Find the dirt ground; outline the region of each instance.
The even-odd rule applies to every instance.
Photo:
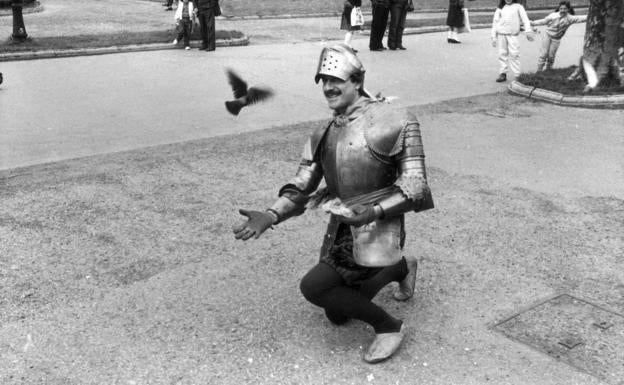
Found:
[[[238,208],[264,208],[274,200],[278,188],[295,172],[301,146],[310,131],[322,121],[250,133],[59,162],[0,172],[0,384],[119,384],[599,384],[598,380],[492,332],[491,325],[522,308],[555,293],[572,293],[620,313],[624,312],[624,200],[614,197],[569,197],[511,185],[498,179],[469,173],[455,173],[430,162],[428,174],[437,209],[407,216],[407,253],[419,256],[420,267],[415,298],[405,303],[394,303],[388,287],[375,300],[409,324],[408,336],[398,355],[384,365],[370,366],[361,361],[362,351],[373,338],[372,330],[356,320],[341,327],[331,326],[319,309],[306,302],[298,291],[298,281],[316,261],[327,215],[317,210],[279,225],[258,241],[243,243],[233,239],[230,227],[239,221]],[[453,113],[478,118],[483,127],[500,126],[501,117],[490,113],[494,105],[516,118],[541,112],[542,105],[505,94],[497,94],[412,108],[424,122],[439,122]],[[505,128],[530,131],[519,119],[509,119]],[[544,124],[566,124],[554,113],[543,116]],[[442,127],[422,126],[427,152],[427,138]],[[570,109],[574,117],[588,110]]]

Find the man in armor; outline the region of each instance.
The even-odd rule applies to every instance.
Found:
[[[434,208],[431,194],[427,184],[422,141],[418,122],[413,116],[371,96],[364,88],[364,66],[348,46],[340,44],[322,49],[315,81],[320,82],[329,106],[335,112],[331,123],[313,133],[305,144],[298,170],[294,178],[280,189],[277,201],[266,211],[239,210],[247,221],[233,228],[235,238],[245,240],[258,237],[269,228],[293,216],[300,215],[310,206],[320,205],[331,214],[320,255],[320,261],[302,279],[300,287],[305,299],[323,308],[327,317],[332,323],[340,325],[351,319],[359,319],[371,325],[377,335],[362,359],[373,364],[389,358],[400,346],[406,329],[403,323],[372,302],[372,298],[389,282],[400,282],[393,295],[396,300],[405,301],[413,296],[417,266],[416,258],[401,255],[405,239],[404,213]],[[326,187],[318,189],[324,177]]]

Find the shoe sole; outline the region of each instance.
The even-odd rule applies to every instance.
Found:
[[[405,330],[406,328],[405,324],[402,324],[400,329],[398,333],[402,335],[396,347],[391,353],[384,357],[377,358],[371,359],[367,359],[365,354],[363,358],[364,361],[370,364],[374,364],[382,362],[387,360],[394,356],[395,354],[400,348],[406,336]]]

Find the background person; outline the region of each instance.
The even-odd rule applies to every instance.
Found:
[[[518,37],[522,22],[527,33],[527,40],[533,41],[533,34],[528,16],[523,6],[517,3],[516,0],[500,0],[499,4],[494,15],[491,32],[492,44],[494,47],[498,47],[499,75],[496,81],[503,82],[507,80],[507,71],[509,67],[516,78],[520,73],[520,47]]]
[[[586,22],[587,15],[579,16],[574,16],[575,12],[569,1],[561,1],[556,11],[542,19],[531,22],[532,26],[546,25],[547,27],[543,36],[538,60],[537,71],[545,70],[552,68],[562,38],[570,26],[575,23]]]
[[[200,33],[202,41],[199,50],[214,51],[216,47],[215,16],[221,16],[221,12],[218,0],[193,0],[194,7],[199,21],[200,29]]]
[[[446,23],[449,28],[447,42],[453,44],[459,44],[460,42],[458,38],[459,29],[464,27],[464,15],[463,11],[464,5],[464,0],[449,0],[449,6],[448,10]]]
[[[361,0],[345,0],[341,21],[340,29],[346,31],[344,41],[345,44],[353,49],[357,53],[358,51],[352,47],[352,42],[353,32],[362,30],[362,26],[356,25],[351,25],[351,14],[354,7],[361,7]]]
[[[181,0],[178,4],[174,17],[176,24],[178,33],[176,38],[173,42],[173,44],[177,44],[182,38],[183,40],[186,51],[190,49],[190,37],[192,30],[192,18],[194,15],[194,8],[193,3],[188,0]]]
[[[404,32],[408,6],[408,0],[391,0],[390,9],[390,22],[388,32],[387,45],[390,50],[394,50],[398,49],[403,50],[407,49],[402,44],[403,31]]]
[[[371,0],[372,6],[372,15],[369,48],[372,51],[381,51],[385,50],[383,43],[383,38],[387,26],[390,9],[390,0]]]

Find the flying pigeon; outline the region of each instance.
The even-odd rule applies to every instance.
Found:
[[[248,84],[230,69],[226,69],[228,79],[233,91],[233,94],[236,99],[225,102],[226,109],[233,115],[238,115],[241,109],[246,106],[265,100],[273,95],[273,91],[269,88],[252,87],[248,88]]]

